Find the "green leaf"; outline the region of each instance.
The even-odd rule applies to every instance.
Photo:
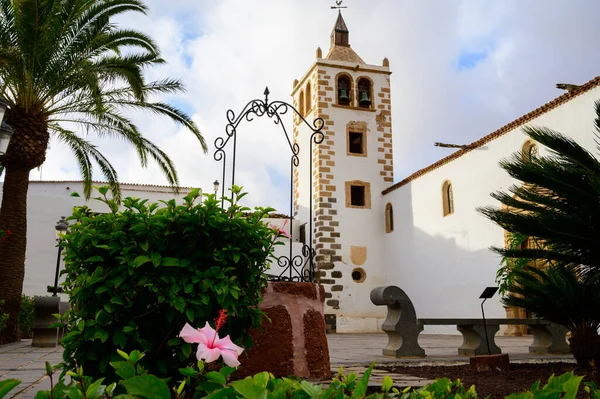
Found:
[[[364,397],[366,394],[368,386],[368,382],[374,365],[372,364],[365,372],[360,380],[357,384],[353,393],[352,398],[355,399]]]
[[[180,265],[180,260],[176,258],[172,258],[168,257],[162,259],[162,265],[168,267],[179,267]]]
[[[304,380],[300,381],[300,385],[303,391],[308,394],[311,398],[318,398],[320,397],[322,392],[322,388],[319,386],[310,383]]]
[[[207,380],[218,383],[224,386],[227,382],[225,377],[221,374],[220,373],[215,371],[207,372],[205,376]]]
[[[125,352],[119,349],[117,349],[117,353],[126,360],[129,360],[129,355]]]
[[[246,399],[258,399],[262,397],[266,392],[266,390],[255,385],[254,380],[249,378],[246,379],[235,381],[231,383],[234,389]]]
[[[133,262],[133,266],[136,268],[141,266],[148,262],[152,261],[151,260],[148,256],[143,255],[139,255],[141,256],[136,257]]]
[[[182,352],[185,357],[185,358],[189,358],[192,352],[192,346],[188,343],[184,343],[181,347]]]
[[[97,330],[94,336],[94,339],[100,339],[103,344],[107,339],[108,339],[110,335],[108,331],[102,329],[98,329],[100,330]]]
[[[189,368],[180,368],[179,371],[183,376],[188,377],[195,377],[198,375],[198,371],[192,368],[188,367]]]
[[[112,362],[110,363],[113,368],[115,368],[115,371],[117,375],[124,379],[132,378],[135,374],[135,368],[133,364],[127,361],[115,361],[117,362]]]
[[[389,392],[393,385],[393,381],[391,377],[387,375],[386,375],[383,380],[382,387],[385,392]]]
[[[96,399],[101,397],[104,391],[105,387],[101,386],[102,382],[103,382],[104,378],[101,378],[90,384],[86,390],[86,398],[89,399]]]
[[[50,396],[50,391],[38,391],[35,396],[34,399],[52,399]]]
[[[104,260],[104,258],[100,256],[97,255],[95,256],[90,257],[85,260],[86,263],[97,262],[103,262]]]
[[[147,242],[145,242],[140,244],[140,248],[147,252],[149,248],[149,243]]]
[[[152,262],[154,266],[154,267],[158,267],[161,263],[162,258],[160,254],[155,252],[151,253]]]
[[[155,376],[151,375],[143,375],[141,376],[137,376],[126,380],[121,383],[125,388],[128,394],[135,396],[139,396],[146,399],[170,399],[171,395],[170,391],[166,383]]]
[[[127,336],[121,331],[116,331],[114,332],[113,337],[113,343],[121,348],[125,347],[127,343]]]
[[[194,320],[195,312],[194,314],[194,309],[193,309],[190,307],[188,307],[185,312],[186,314],[186,316],[190,322],[193,322]]]
[[[21,381],[14,379],[9,379],[1,381],[0,382],[0,399],[7,395],[10,391],[21,383]]]

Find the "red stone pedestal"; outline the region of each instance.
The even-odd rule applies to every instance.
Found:
[[[318,284],[313,283],[269,282],[260,307],[270,320],[264,319],[262,323],[263,332],[256,330],[249,331],[253,341],[253,348],[242,354],[239,359],[242,364],[234,376],[242,377],[264,371],[268,371],[277,377],[292,376],[315,379],[323,379],[331,377],[330,363],[324,318],[324,288]]]
[[[473,370],[478,371],[508,371],[510,367],[509,357],[508,354],[495,354],[493,355],[487,355],[471,357],[470,360],[470,365]]]

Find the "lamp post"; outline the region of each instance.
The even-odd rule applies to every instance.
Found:
[[[3,122],[4,116],[6,111],[8,107],[8,103],[4,99],[0,97],[0,156],[5,154],[9,144],[11,138],[13,134],[13,130],[10,126]]]
[[[58,221],[55,227],[56,239],[59,245],[58,246],[57,264],[56,265],[55,278],[53,292],[53,296],[57,296],[58,290],[58,282],[62,247],[60,244],[65,236],[68,232],[69,225],[64,216],[62,216],[60,221]]]
[[[215,196],[219,195],[217,194],[220,186],[220,184],[218,180],[215,180],[213,183],[214,190],[215,194]]]

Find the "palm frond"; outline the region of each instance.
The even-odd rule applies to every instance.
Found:
[[[51,127],[57,134],[58,140],[64,142],[72,151],[79,165],[84,184],[84,194],[86,199],[90,198],[92,190],[93,174],[93,170],[92,159],[98,165],[111,190],[114,199],[120,202],[121,194],[117,173],[106,157],[91,143],[81,138],[74,132],[63,128],[57,125]]]

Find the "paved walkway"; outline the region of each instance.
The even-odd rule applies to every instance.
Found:
[[[413,365],[442,363],[447,364],[468,363],[468,357],[457,356],[457,347],[462,343],[462,337],[453,335],[432,335],[422,334],[419,339],[420,345],[426,350],[427,358],[408,358],[398,359],[381,356],[381,350],[387,343],[387,336],[381,332],[376,334],[336,334],[328,335],[332,371],[336,372],[341,365],[346,371],[362,374],[367,366],[373,362],[377,364],[388,363],[399,363]],[[62,361],[62,348],[31,348],[31,340],[25,340],[19,343],[0,346],[0,380],[15,378],[21,380],[21,384],[10,393],[12,398],[33,399],[37,390],[49,390],[51,381],[45,375],[45,362],[55,365]],[[496,343],[504,352],[509,354],[512,362],[526,361],[530,362],[573,361],[572,356],[561,355],[545,356],[528,354],[528,347],[532,341],[532,337],[505,337],[497,336]],[[384,375],[390,375],[396,384],[403,386],[425,386],[429,381],[407,375],[391,375],[381,370],[374,370],[371,380],[371,385],[380,385]]]

